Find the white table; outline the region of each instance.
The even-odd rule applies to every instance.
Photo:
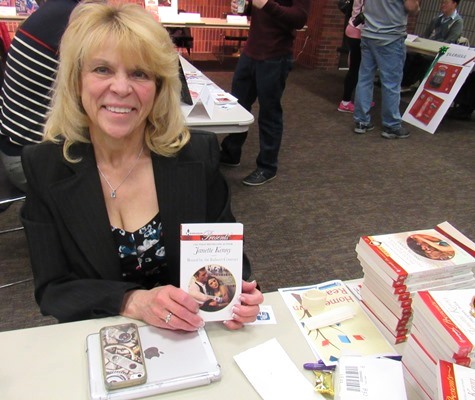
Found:
[[[25,399],[46,400],[64,399],[73,400],[84,400],[88,398],[88,385],[87,358],[85,350],[85,342],[87,335],[98,332],[101,327],[128,321],[121,316],[108,318],[61,324],[22,330],[10,331],[0,333],[1,360],[0,365],[0,399],[5,400],[21,400]],[[158,395],[149,398],[163,400],[172,399],[176,400],[223,399],[230,400],[261,399],[234,361],[234,355],[275,337],[296,365],[312,383],[314,374],[302,368],[303,363],[314,360],[311,350],[294,322],[279,293],[274,292],[265,294],[265,304],[272,305],[278,323],[273,325],[248,326],[238,331],[229,331],[220,323],[208,323],[206,329],[222,371],[222,380],[205,386]]]
[[[437,55],[441,47],[445,46],[449,46],[449,44],[433,40],[418,37],[412,41],[406,39],[405,43],[408,52],[414,52],[425,55],[433,56]]]
[[[218,134],[223,133],[245,132],[254,121],[254,116],[238,103],[229,108],[223,108],[222,106],[214,104],[214,109],[212,114],[212,118],[210,118],[203,112],[197,116],[192,112],[190,115],[186,116],[186,122],[187,126],[194,129],[210,131]],[[185,73],[194,72],[198,71],[192,64],[182,57],[181,58],[182,65]],[[182,106],[182,110],[191,107],[183,104]],[[210,80],[210,84],[217,88],[219,87]]]

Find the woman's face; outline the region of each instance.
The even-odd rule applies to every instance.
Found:
[[[138,66],[133,66],[129,63],[125,63],[121,55],[114,46],[104,46],[85,61],[81,76],[81,99],[83,107],[89,118],[89,130],[92,137],[104,136],[114,140],[126,139],[132,135],[140,135],[144,132],[147,117],[151,111],[156,93],[155,77],[147,73]]]
[[[211,288],[216,289],[219,287],[219,284],[216,278],[212,278],[208,280],[208,284]]]

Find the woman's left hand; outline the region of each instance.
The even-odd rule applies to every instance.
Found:
[[[259,312],[259,306],[263,301],[263,294],[258,290],[256,281],[249,282],[243,281],[242,284],[242,292],[239,299],[240,299],[241,303],[234,306],[232,320],[224,321],[224,325],[230,330],[234,330],[242,328],[244,323],[254,322]]]

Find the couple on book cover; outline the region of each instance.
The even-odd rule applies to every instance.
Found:
[[[210,312],[220,310],[226,307],[232,299],[234,295],[234,290],[235,284],[233,284],[234,279],[231,273],[224,267],[216,265],[209,265],[211,266],[202,267],[194,273],[189,286],[189,293],[199,302],[201,310]],[[229,285],[224,283],[224,278]],[[221,279],[218,278],[218,273]]]

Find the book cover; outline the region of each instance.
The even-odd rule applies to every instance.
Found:
[[[239,223],[217,223],[213,224],[181,224],[180,247],[180,287],[194,297],[200,305],[199,313],[205,321],[218,321],[232,319],[232,306],[238,304],[242,286],[243,238],[243,225]]]
[[[343,352],[346,354],[350,353],[362,355],[383,354],[394,353],[394,349],[365,313],[356,298],[341,280],[334,280],[326,282],[307,286],[284,288],[280,288],[279,291],[299,328],[317,357],[327,365],[336,365],[340,356]],[[326,300],[324,312],[347,308],[351,309],[354,316],[341,322],[328,326],[311,330],[306,327],[305,322],[313,317],[312,313],[303,307],[302,302],[305,292],[317,290],[326,292]]]
[[[408,283],[411,277],[421,277],[425,278],[436,277],[450,272],[454,273],[461,270],[466,271],[475,265],[475,258],[446,235],[443,235],[441,230],[430,229],[389,234],[384,235],[364,236],[360,239],[358,250],[359,255],[373,268],[382,268],[394,281]]]
[[[414,298],[414,309],[428,320],[431,324],[432,329],[439,335],[457,356],[464,357],[468,356],[472,353],[475,341],[475,318],[470,314],[472,299],[474,295],[474,289],[456,289],[452,290],[432,291],[421,291],[416,294]]]
[[[475,398],[475,370],[442,360],[440,360],[437,368],[438,390],[438,400],[466,400]]]

